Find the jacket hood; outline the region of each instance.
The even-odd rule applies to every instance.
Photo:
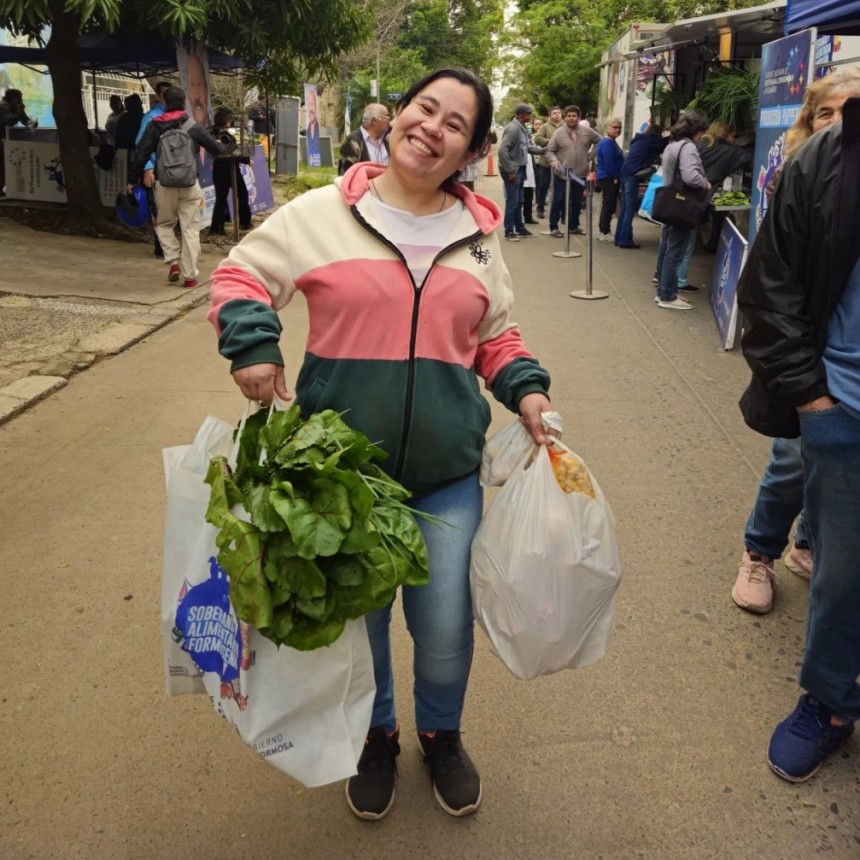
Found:
[[[165,112],[153,118],[153,121],[158,122],[171,122],[179,120],[183,121],[188,118],[187,112],[183,110],[175,111]]]
[[[455,184],[454,188],[447,190],[463,202],[465,208],[472,216],[479,230],[486,235],[491,233],[499,227],[502,222],[502,213],[499,207],[487,198],[473,193],[463,185]],[[352,166],[343,176],[336,179],[335,182],[346,204],[353,207],[370,189],[370,180],[382,174],[387,168],[371,162],[359,162]]]

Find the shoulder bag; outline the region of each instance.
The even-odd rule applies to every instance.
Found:
[[[695,229],[700,225],[708,200],[707,189],[690,186],[683,182],[680,172],[680,158],[682,146],[679,150],[672,182],[656,190],[652,211],[652,216],[654,220],[667,225],[687,229]]]

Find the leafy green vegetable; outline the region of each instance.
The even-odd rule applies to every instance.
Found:
[[[280,645],[309,650],[329,645],[341,635],[347,621],[387,605],[401,584],[422,585],[427,583],[429,562],[426,545],[412,510],[404,504],[411,494],[377,465],[388,455],[362,434],[350,428],[338,413],[327,409],[303,420],[298,406],[270,415],[261,410],[247,420],[240,435],[236,467],[232,471],[224,457],[212,458],[206,480],[212,489],[206,519],[218,528],[218,562],[229,576],[231,601],[239,618],[255,626],[263,635]]]

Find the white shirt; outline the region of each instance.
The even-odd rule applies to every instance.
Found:
[[[389,154],[384,142],[384,137],[377,141],[372,137],[368,133],[364,126],[360,126],[361,132],[365,142],[371,161],[381,164],[387,165],[389,161]]]

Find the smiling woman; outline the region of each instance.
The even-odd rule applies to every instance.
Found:
[[[487,153],[493,101],[485,83],[464,68],[437,69],[411,86],[398,104],[392,123],[389,164],[357,162],[333,185],[311,191],[285,205],[234,248],[212,277],[210,319],[218,332],[220,353],[231,361],[234,380],[246,397],[268,404],[275,394],[288,400],[277,312],[301,291],[308,305],[309,331],[295,389],[304,415],[333,408],[390,454],[383,467],[412,493],[411,507],[441,518],[443,526],[418,521],[429,549],[429,585],[403,588],[403,607],[414,644],[415,725],[439,804],[454,817],[476,811],[482,799],[480,775],[460,742],[460,726],[473,649],[473,620],[468,580],[471,540],[482,516],[483,500],[477,474],[491,410],[479,391],[479,376],[498,401],[520,416],[537,444],[548,444],[539,416],[550,409],[549,376],[527,349],[510,315],[513,295],[496,233],[502,218],[497,206],[456,181],[464,166]],[[355,775],[346,785],[347,802],[355,816],[382,819],[393,803],[400,729],[394,704],[389,606],[366,616],[377,689],[370,731]]]

